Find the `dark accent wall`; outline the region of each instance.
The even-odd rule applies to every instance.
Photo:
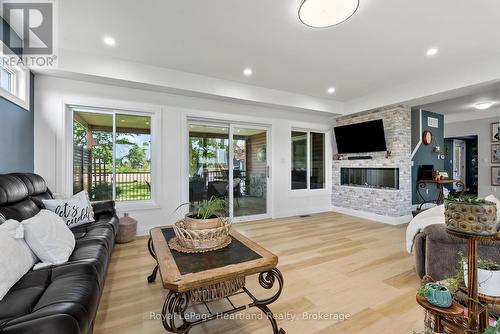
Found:
[[[435,170],[444,171],[444,159],[438,159],[438,154],[434,153],[433,150],[435,146],[439,146],[443,155],[445,148],[444,137],[444,115],[422,110],[422,132],[417,134],[422,137],[422,133],[427,130],[431,131],[433,138],[431,145],[425,145],[421,143],[416,152],[413,158],[412,175],[412,200],[413,204],[419,203],[419,199],[416,188],[419,167],[422,165],[433,165]],[[436,187],[432,185],[428,185],[426,189],[430,190],[427,195],[424,189],[422,192],[427,199],[433,199],[437,198],[437,194]],[[439,123],[438,128],[428,127],[428,117],[437,118]],[[420,129],[420,117],[412,117],[412,129]],[[416,131],[412,136],[417,135]],[[418,141],[421,138],[417,138]]]
[[[27,110],[10,101],[0,97],[0,173],[21,172],[33,172],[34,168],[34,75],[30,74],[30,110]]]

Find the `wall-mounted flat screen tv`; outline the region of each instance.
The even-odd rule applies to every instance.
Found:
[[[387,151],[383,121],[383,119],[336,127],[334,129],[338,152],[339,154],[372,152],[383,151]]]

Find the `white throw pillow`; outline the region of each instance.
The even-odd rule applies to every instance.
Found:
[[[67,262],[75,247],[75,239],[74,235],[58,215],[48,210],[41,210],[37,215],[22,222],[24,229],[24,239],[34,253],[42,262],[50,264],[59,264]]]
[[[65,222],[67,226],[71,228],[91,222],[94,222],[94,215],[93,210],[86,192],[83,191],[76,194],[72,197],[68,199],[64,199],[42,200],[45,208],[59,215]]]
[[[33,266],[38,260],[23,238],[24,231],[22,225],[18,222],[14,220],[8,220],[0,225],[0,300],[2,300],[7,293]]]

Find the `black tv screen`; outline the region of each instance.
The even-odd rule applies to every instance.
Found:
[[[387,149],[385,139],[385,134],[383,124],[383,119],[349,125],[336,127],[334,129],[338,152],[340,154],[369,152],[386,151]]]

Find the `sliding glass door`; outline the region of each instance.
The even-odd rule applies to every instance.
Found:
[[[225,125],[191,123],[189,126],[189,195],[190,211],[194,210],[195,206],[201,202],[213,197],[220,198],[225,198],[229,203],[229,127]]]
[[[233,213],[234,217],[262,215],[267,213],[267,181],[268,175],[267,152],[267,130],[248,127],[233,127]]]
[[[189,196],[190,210],[194,209],[198,203],[213,197],[226,199],[228,203],[230,216],[238,220],[265,218],[268,213],[269,188],[268,183],[269,176],[268,159],[268,130],[264,127],[191,121],[189,125]]]

